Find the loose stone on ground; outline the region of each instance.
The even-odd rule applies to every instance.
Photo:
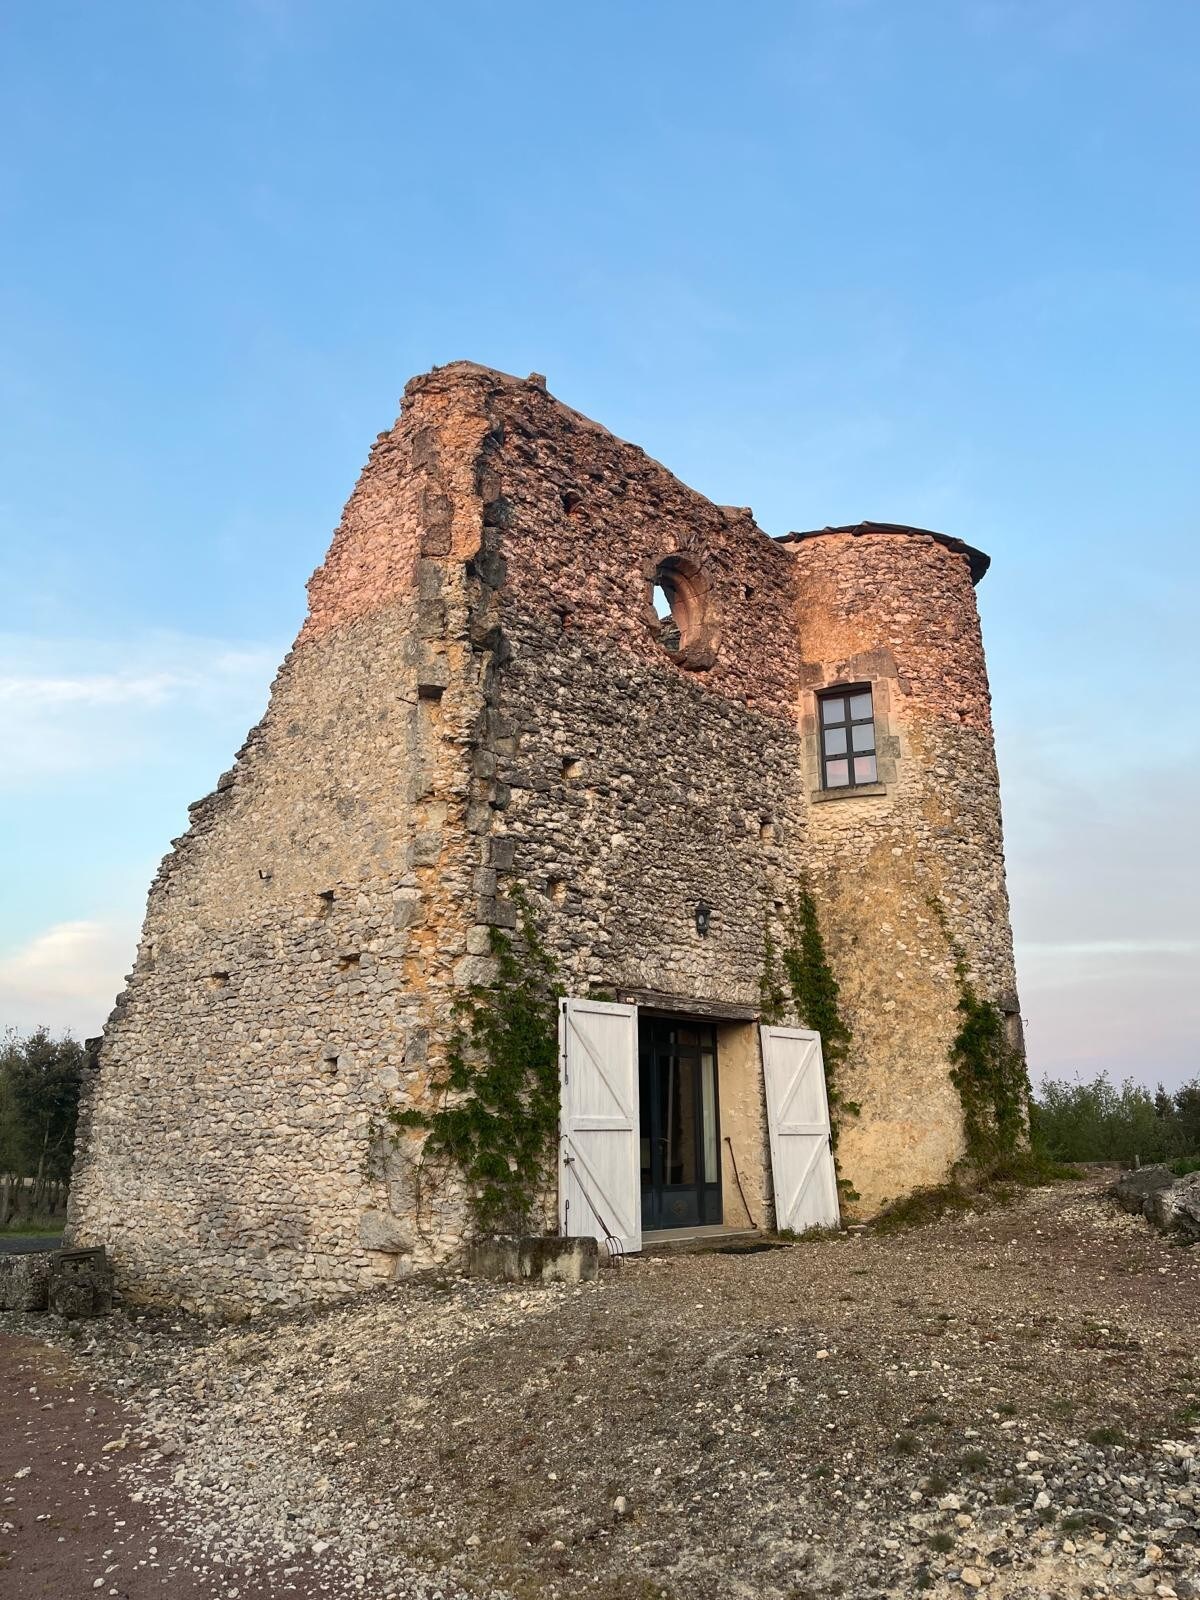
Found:
[[[429,1276],[318,1314],[223,1329],[184,1319],[114,1317],[75,1336],[43,1319],[5,1315],[0,1327],[54,1340],[78,1378],[119,1399],[95,1450],[157,1527],[186,1550],[208,1593],[228,1596],[232,1571],[242,1600],[307,1562],[319,1564],[323,1595],[593,1595],[605,1600],[703,1600],[982,1594],[1016,1600],[1142,1595],[1200,1598],[1200,1257],[1119,1210],[1094,1182],[1035,1191],[1011,1206],[891,1237],[851,1235],[750,1256],[684,1256],[632,1262],[588,1285],[529,1287]],[[127,1437],[128,1447],[102,1455],[98,1446]]]

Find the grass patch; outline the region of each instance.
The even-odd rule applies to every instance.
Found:
[[[66,1219],[61,1215],[56,1217],[46,1216],[22,1216],[11,1220],[7,1225],[0,1229],[0,1236],[58,1235],[64,1231]]]
[[[934,1471],[928,1475],[922,1486],[923,1492],[927,1495],[933,1496],[946,1493],[950,1486],[949,1480],[941,1471]]]
[[[947,1532],[940,1531],[933,1534],[928,1541],[930,1548],[942,1554],[948,1553],[955,1548],[955,1538]]]
[[[946,1419],[936,1412],[929,1410],[922,1410],[914,1415],[911,1419],[909,1426],[913,1428],[932,1427],[939,1427],[945,1425]]]
[[[958,1182],[951,1182],[943,1185],[921,1188],[887,1206],[875,1219],[873,1226],[877,1232],[889,1233],[933,1223],[948,1215],[957,1216],[972,1208],[973,1198],[971,1192]]]
[[[1086,1436],[1088,1442],[1097,1447],[1127,1446],[1129,1442],[1128,1437],[1121,1428],[1113,1425],[1102,1425],[1091,1430]]]
[[[982,1472],[989,1466],[990,1460],[986,1452],[978,1448],[973,1448],[966,1451],[960,1459],[960,1465],[964,1471],[974,1473]]]
[[[874,1220],[873,1227],[878,1232],[889,1233],[926,1225],[973,1210],[1013,1203],[1018,1189],[1083,1178],[1084,1174],[1079,1167],[1053,1160],[1043,1152],[1035,1150],[1019,1150],[995,1159],[970,1177],[956,1176],[945,1184],[921,1188],[885,1207]]]
[[[1169,1163],[1169,1170],[1177,1177],[1187,1176],[1200,1170],[1200,1156],[1191,1156],[1187,1157],[1180,1157]]]
[[[1044,1151],[1035,1148],[1016,1151],[997,1160],[989,1168],[986,1177],[990,1183],[1008,1183],[1028,1187],[1082,1179],[1085,1175],[1083,1169],[1071,1163],[1054,1160]]]
[[[842,1238],[843,1229],[834,1225],[827,1226],[815,1225],[800,1232],[789,1228],[778,1229],[770,1237],[786,1244],[818,1244]]]
[[[1091,1526],[1091,1522],[1080,1512],[1073,1510],[1063,1518],[1059,1526],[1064,1533],[1085,1533]]]
[[[920,1442],[916,1434],[908,1430],[903,1430],[895,1437],[890,1446],[891,1452],[899,1456],[913,1456],[920,1452]]]

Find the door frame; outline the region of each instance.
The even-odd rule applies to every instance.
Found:
[[[722,1225],[724,1215],[724,1191],[721,1131],[719,1058],[716,1021],[680,1013],[638,1011],[638,1125],[639,1181],[644,1226],[656,1230]],[[694,1115],[692,1129],[694,1183],[673,1185],[664,1182],[662,1147],[669,1135],[662,1134],[659,1108],[651,1086],[651,1121],[649,1131],[642,1127],[643,1075],[648,1072],[652,1087],[662,1059],[673,1059],[682,1067],[686,1060],[692,1074]],[[706,1044],[701,1038],[691,1050],[677,1045],[674,1050],[663,1050],[654,1033],[671,1026],[691,1029],[699,1036],[706,1035],[712,1063],[712,1134],[715,1150],[716,1179],[711,1182],[704,1178],[706,1130],[704,1090],[704,1059]],[[695,1216],[679,1222],[668,1221],[660,1213],[667,1190],[691,1195]],[[651,1178],[649,1185],[642,1183],[641,1141],[650,1138]],[[656,1170],[660,1181],[653,1182]]]

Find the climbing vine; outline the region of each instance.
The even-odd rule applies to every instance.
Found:
[[[762,1022],[768,1025],[779,1023],[784,1015],[786,995],[778,968],[778,949],[771,931],[769,919],[764,919],[763,969],[760,981],[760,1014]]]
[[[965,959],[958,954],[954,968],[960,992],[957,1007],[962,1023],[950,1047],[951,1077],[962,1103],[968,1156],[978,1166],[984,1167],[1016,1152],[1026,1134],[1030,1087],[1024,1054],[1009,1041],[1005,1016],[993,1001],[980,997],[970,980]]]
[[[979,995],[971,980],[964,951],[951,934],[941,902],[932,899],[929,903],[949,943],[959,994],[956,1008],[962,1023],[949,1048],[951,1077],[962,1104],[968,1160],[983,1170],[1016,1153],[1027,1135],[1030,1086],[1024,1052],[1010,1040],[1005,1015],[995,1002]]]
[[[801,1025],[820,1033],[830,1122],[831,1142],[836,1156],[843,1117],[859,1115],[861,1106],[843,1095],[838,1076],[849,1058],[852,1034],[841,1013],[839,985],[830,964],[820,926],[816,901],[809,883],[803,880],[799,889],[790,897],[785,909],[783,947],[778,953],[768,925],[764,937],[764,962],[760,988],[763,1021],[776,1023],[782,1016],[789,996]],[[839,1175],[838,1184],[844,1198],[851,1200],[859,1197],[850,1182]]]
[[[462,1171],[478,1232],[485,1234],[528,1232],[533,1210],[548,1181],[559,1112],[558,1053],[558,987],[555,964],[538,933],[527,901],[517,892],[518,927],[512,935],[492,928],[489,942],[498,966],[494,986],[474,985],[455,1002],[456,1023],[448,1041],[444,1068],[434,1083],[441,1102],[435,1111],[408,1108],[387,1113],[394,1129],[420,1128],[427,1131],[420,1165],[450,1163]]]

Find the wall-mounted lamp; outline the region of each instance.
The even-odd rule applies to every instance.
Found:
[[[700,900],[697,904],[695,910],[695,925],[698,934],[703,937],[708,936],[712,914],[712,907],[704,900]]]

